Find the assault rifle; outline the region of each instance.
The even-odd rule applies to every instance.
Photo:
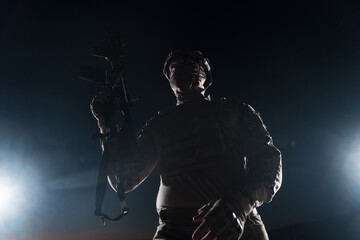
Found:
[[[105,47],[95,47],[91,50],[93,56],[106,60],[107,68],[103,70],[87,65],[81,66],[80,78],[100,84],[105,88],[111,88],[115,96],[112,102],[119,101],[119,107],[118,111],[123,114],[123,124],[120,133],[113,132],[109,129],[104,133],[93,134],[91,139],[100,138],[103,143],[103,151],[98,173],[96,192],[95,209],[94,214],[100,218],[105,226],[105,219],[112,221],[117,221],[127,214],[129,210],[127,206],[123,181],[121,170],[121,166],[131,157],[136,145],[136,140],[130,111],[131,107],[137,100],[130,97],[125,83],[124,70],[124,51],[125,45],[119,32],[106,31]],[[121,212],[118,216],[113,218],[106,214],[101,210],[106,190],[108,176],[112,176],[116,180],[115,190],[120,201]],[[120,146],[123,159],[119,159],[119,162],[109,162],[109,156],[108,141],[111,136],[118,136],[123,140]],[[109,126],[111,110],[111,106],[105,113],[105,123]]]

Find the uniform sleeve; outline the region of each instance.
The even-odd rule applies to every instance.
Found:
[[[151,119],[145,125],[138,133],[136,137],[136,147],[134,152],[132,155],[131,161],[125,163],[121,163],[121,159],[117,159],[121,157],[121,147],[118,146],[122,143],[120,139],[112,141],[110,145],[110,162],[118,161],[118,168],[121,172],[121,176],[123,177],[125,193],[131,191],[138,187],[151,173],[154,169],[158,161],[158,153],[156,144],[153,135],[153,131],[151,125]],[[109,183],[115,191],[115,179],[109,176]]]
[[[246,167],[248,181],[243,190],[252,204],[256,207],[260,206],[264,202],[270,202],[282,184],[282,159],[280,151],[273,145],[273,141],[260,116],[251,106],[245,104],[243,105],[244,111],[243,119],[244,133],[244,139],[245,147],[244,152]]]

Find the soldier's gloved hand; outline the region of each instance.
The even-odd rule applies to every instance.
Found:
[[[119,108],[118,99],[115,97],[111,87],[106,86],[103,90],[98,93],[93,99],[90,104],[90,108],[93,115],[97,120],[99,129],[101,133],[105,133],[108,128],[112,131],[117,131],[118,115],[118,110]]]
[[[199,214],[193,218],[193,222],[202,222],[194,232],[192,236],[193,240],[234,240],[238,239],[242,236],[243,232],[244,225],[247,217],[253,208],[242,194],[238,193],[234,198],[226,200],[225,199],[221,199],[209,203],[200,209],[199,210]]]

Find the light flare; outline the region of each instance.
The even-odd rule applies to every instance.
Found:
[[[359,144],[349,151],[349,152],[346,158],[343,166],[346,173],[348,179],[352,185],[355,184],[359,186],[360,188],[360,141]]]
[[[0,146],[0,239],[26,239],[25,236],[33,230],[31,229],[39,223],[31,219],[38,214],[39,202],[43,195],[38,171],[32,166],[30,155],[23,151],[15,151],[9,148],[3,149]]]
[[[0,206],[1,218],[6,217],[12,217],[17,214],[23,209],[24,197],[24,191],[21,185],[12,179],[8,177],[1,177],[0,180]]]
[[[356,133],[343,140],[340,145],[342,150],[339,153],[339,160],[341,161],[340,170],[342,174],[343,178],[342,183],[344,190],[346,190],[347,196],[350,199],[357,202],[360,196],[360,190],[359,192],[360,186],[360,128]]]

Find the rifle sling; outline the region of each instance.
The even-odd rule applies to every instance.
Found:
[[[107,172],[109,159],[108,158],[108,145],[106,140],[105,138],[104,150],[102,154],[101,160],[98,172],[97,182],[96,187],[96,191],[95,208],[94,212],[95,216],[101,217],[102,222],[105,226],[105,219],[112,221],[117,221],[127,214],[129,209],[125,207],[118,216],[113,218],[106,214],[101,211],[106,191],[107,183]],[[117,195],[120,201],[122,202],[124,194],[120,191],[124,189],[117,189]]]

